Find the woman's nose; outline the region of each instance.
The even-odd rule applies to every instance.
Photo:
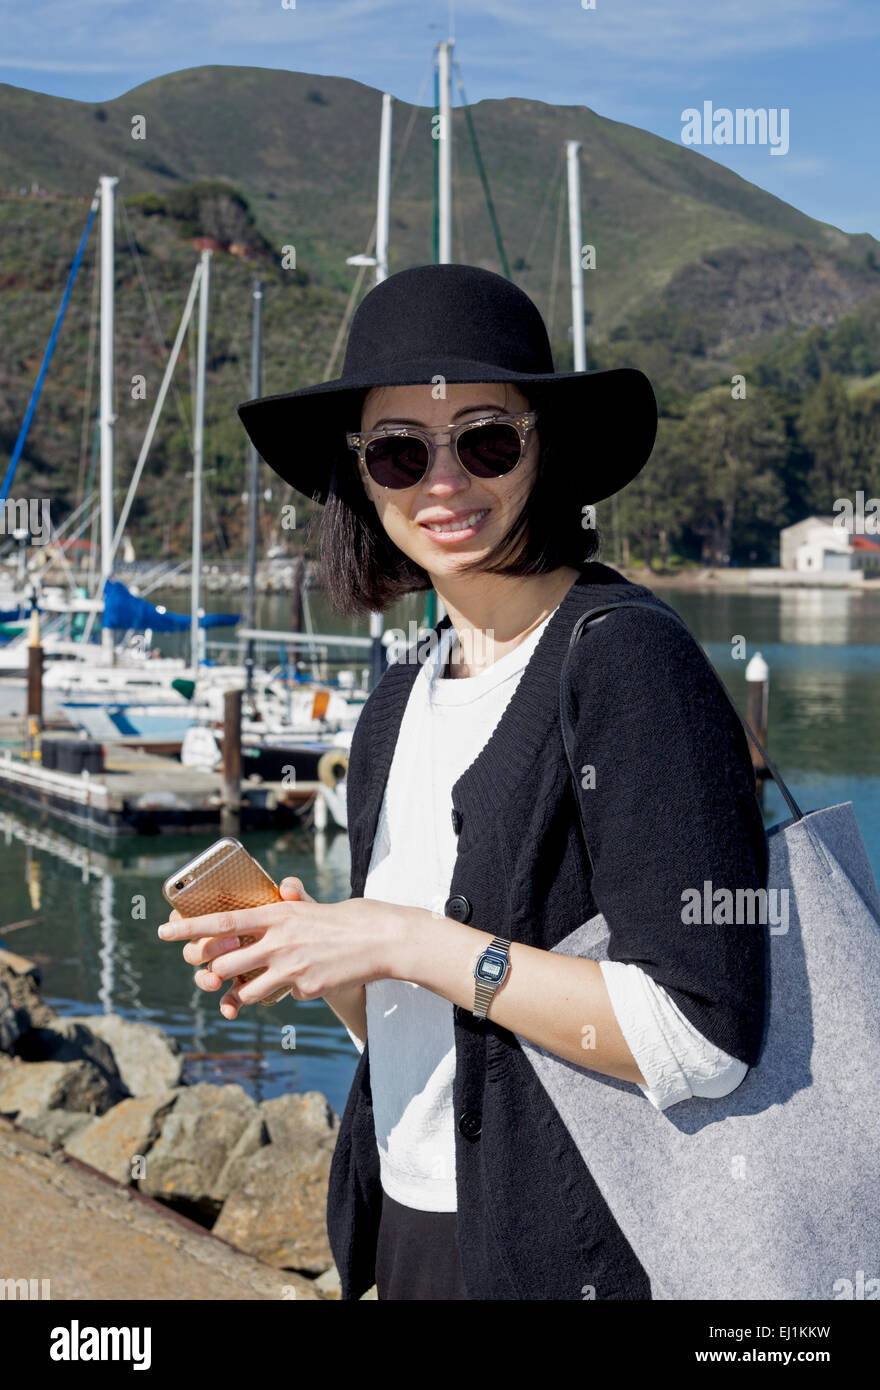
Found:
[[[425,481],[429,487],[439,483],[450,483],[459,480],[466,481],[464,472],[461,467],[455,454],[452,440],[448,439],[441,444],[436,441],[432,458]]]

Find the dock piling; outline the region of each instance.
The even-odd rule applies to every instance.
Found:
[[[240,828],[241,814],[241,777],[242,763],[241,740],[241,719],[242,691],[237,689],[224,692],[223,782],[220,823],[222,835],[236,834]]]
[[[748,693],[747,710],[747,721],[763,746],[767,748],[767,734],[769,703],[769,667],[760,652],[756,652],[747,665],[745,675]],[[764,798],[764,784],[769,772],[763,759],[753,743],[749,740],[750,751],[756,778],[759,803],[763,808]]]

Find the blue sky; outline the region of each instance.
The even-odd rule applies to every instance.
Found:
[[[867,231],[880,238],[880,0],[594,0],[595,9],[584,9],[580,0],[458,0],[454,7],[455,53],[469,102],[511,96],[582,106],[680,142],[683,110],[711,101],[714,107],[788,109],[789,153],[773,156],[769,146],[713,145],[703,152],[808,213],[850,232]],[[91,103],[111,99],[162,73],[208,64],[267,67],[351,77],[409,101],[430,102],[432,87],[425,83],[433,44],[449,34],[449,0],[285,0],[245,0],[34,0],[4,7],[0,81]]]

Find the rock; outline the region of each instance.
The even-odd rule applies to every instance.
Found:
[[[341,1299],[341,1281],[335,1263],[314,1281],[315,1285],[328,1299]]]
[[[146,1170],[150,1163],[148,1152],[159,1135],[162,1121],[177,1101],[177,1091],[171,1090],[159,1095],[124,1099],[103,1115],[90,1121],[87,1127],[78,1129],[64,1144],[66,1152],[128,1186],[134,1182],[132,1160],[137,1156],[143,1157]]]
[[[155,1026],[128,1020],[117,1014],[95,1014],[84,1016],[78,1016],[70,1021],[83,1025],[104,1042],[111,1050],[119,1073],[128,1092],[134,1097],[155,1095],[180,1086],[184,1060],[177,1041]]]
[[[269,1135],[262,1116],[258,1113],[246,1127],[230,1153],[216,1181],[214,1193],[222,1202],[241,1181],[252,1155],[269,1141]]]
[[[251,1157],[239,1184],[229,1196],[213,1229],[214,1233],[269,1264],[313,1275],[326,1271],[333,1260],[326,1228],[326,1199],[333,1144],[320,1139],[293,1147],[272,1142]]]
[[[334,1147],[339,1126],[339,1119],[324,1095],[316,1091],[304,1093],[290,1093],[262,1102],[260,1108],[271,1142],[295,1147],[303,1143],[325,1142]]]
[[[106,1078],[91,1061],[80,1059],[67,1062],[51,1061],[24,1063],[0,1072],[0,1113],[17,1117],[38,1115],[41,1111],[59,1109],[102,1114],[116,1101],[115,1091]]]
[[[12,1000],[12,996],[7,981],[0,976],[0,1053],[8,1054],[12,1052],[14,1047],[21,1035],[29,1027],[29,1022],[24,1011],[16,1008]]]
[[[147,1194],[171,1202],[191,1203],[210,1216],[217,1214],[228,1189],[222,1172],[238,1153],[237,1146],[249,1130],[251,1143],[255,1137],[254,1121],[260,1119],[257,1103],[238,1084],[220,1085],[201,1083],[177,1088],[177,1102],[165,1121],[160,1135],[150,1152],[146,1175],[136,1185]]]
[[[71,1136],[94,1121],[95,1117],[85,1112],[61,1110],[44,1110],[35,1115],[19,1115],[17,1123],[34,1135],[44,1139],[51,1144],[53,1148],[62,1148]]]
[[[8,951],[0,951],[0,978],[8,989],[12,1006],[23,1014],[21,1032],[30,1027],[50,1026],[58,1017],[56,1011],[42,1001],[39,990],[40,974],[39,969],[32,961]]]
[[[127,1096],[128,1092],[118,1071],[112,1051],[105,1042],[88,1028],[70,1018],[57,1018],[49,1027],[30,1028],[20,1039],[16,1050],[25,1062],[60,1062],[87,1061],[102,1075],[111,1098],[108,1104],[113,1104]]]

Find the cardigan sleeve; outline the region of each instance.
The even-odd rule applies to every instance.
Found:
[[[703,1038],[751,1067],[758,1060],[764,1028],[767,960],[766,894],[768,848],[746,736],[696,638],[664,613],[633,607],[616,611],[589,625],[571,651],[562,695],[573,727],[570,746],[592,870],[591,895],[609,927],[608,960],[636,964],[661,987]]]

